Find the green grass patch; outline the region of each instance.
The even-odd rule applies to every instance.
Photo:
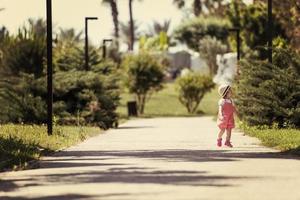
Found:
[[[89,137],[99,134],[100,131],[99,128],[93,127],[82,127],[60,126],[55,127],[53,135],[49,136],[47,134],[47,126],[29,125],[18,125],[11,124],[7,125],[0,125],[0,170],[9,169],[26,168],[28,161],[35,160],[46,153],[53,152],[71,146],[80,142],[84,140]]]
[[[300,155],[300,130],[298,129],[281,129],[273,128],[273,129],[254,127],[243,127],[243,131],[248,135],[260,139],[263,145],[281,150],[281,151],[286,152],[292,153],[298,155]]]
[[[196,116],[188,113],[185,107],[179,102],[178,97],[178,93],[176,90],[174,83],[169,83],[164,85],[164,89],[152,95],[150,99],[146,104],[144,117],[166,117],[187,116]],[[197,115],[216,115],[218,110],[217,103],[219,99],[219,96],[216,88],[211,91],[211,92],[206,94],[201,102],[199,107],[197,111]],[[124,91],[121,97],[121,103],[118,109],[118,113],[120,114],[121,118],[127,118],[127,102],[134,100],[134,96]]]

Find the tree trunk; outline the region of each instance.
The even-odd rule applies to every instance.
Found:
[[[138,113],[141,115],[145,114],[144,113],[144,111],[146,100],[146,94],[137,94],[137,102],[138,106],[137,104],[138,109]]]
[[[193,6],[194,10],[194,14],[196,17],[200,15],[202,8],[202,4],[201,0],[194,0]]]
[[[116,40],[115,42],[118,48],[119,46],[119,23],[118,16],[119,12],[118,14],[117,2],[116,1],[118,0],[110,0],[110,4],[112,12],[113,21],[114,25],[114,32],[115,40]]]
[[[147,95],[143,96],[141,106],[140,114],[143,115],[144,113],[145,106],[146,100],[146,96]]]
[[[134,23],[133,19],[132,6],[132,1],[134,0],[129,0],[129,8],[130,20],[129,24],[130,22],[130,43],[129,50],[132,51],[133,51],[134,43]]]

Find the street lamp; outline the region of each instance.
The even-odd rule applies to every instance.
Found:
[[[232,32],[236,32],[236,36],[237,50],[237,60],[240,61],[240,28],[230,28],[232,29],[227,29]]]
[[[268,0],[268,57],[269,63],[272,63],[272,48],[273,32],[273,27],[272,10],[272,0]]]
[[[85,69],[88,70],[89,68],[89,62],[88,47],[88,21],[91,20],[98,20],[98,18],[96,17],[86,17],[85,20]]]
[[[107,58],[106,57],[106,44],[107,42],[111,42],[114,40],[110,39],[104,39],[103,42],[103,59]]]
[[[52,124],[53,118],[53,71],[52,67],[53,63],[52,56],[52,51],[53,47],[52,40],[53,42],[52,35],[52,0],[47,0],[46,4],[47,18],[47,129],[48,135],[52,135],[53,129],[53,122]]]

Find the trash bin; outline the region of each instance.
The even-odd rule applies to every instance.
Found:
[[[130,102],[127,102],[128,114],[129,118],[131,116],[138,116],[137,108],[137,104],[136,101],[129,101]]]

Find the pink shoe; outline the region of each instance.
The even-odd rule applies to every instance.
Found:
[[[217,146],[220,147],[222,146],[222,138],[218,139],[217,140]]]
[[[232,148],[233,146],[230,141],[227,141],[223,144],[226,146]]]

